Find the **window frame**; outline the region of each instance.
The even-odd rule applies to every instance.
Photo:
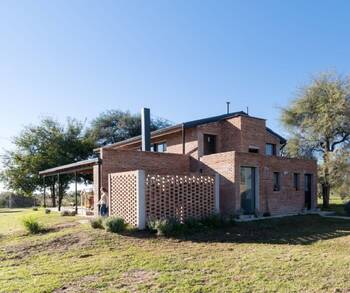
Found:
[[[277,192],[280,191],[281,191],[281,173],[279,172],[273,172],[273,191]]]
[[[165,141],[161,142],[159,142],[151,144],[151,151],[154,152],[163,153],[167,151],[167,142]],[[163,145],[163,150],[161,151],[159,151],[159,146],[162,145]]]
[[[217,153],[217,139],[218,135],[217,134],[203,133],[203,155],[209,155]],[[208,138],[213,137],[214,139],[214,148],[213,152],[208,152],[208,148],[206,148],[206,138],[210,137]]]
[[[294,191],[299,191],[300,189],[300,173],[293,173],[293,188],[296,190]]]
[[[265,146],[265,155],[268,156],[276,156],[277,154],[277,148],[276,144],[270,143],[266,143]],[[270,155],[267,151],[268,146],[270,146],[273,148],[271,149],[272,153]]]

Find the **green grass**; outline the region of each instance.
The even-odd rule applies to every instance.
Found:
[[[344,209],[344,203],[347,202],[341,199],[341,198],[336,196],[332,196],[330,199],[330,204],[329,208],[326,209],[322,208],[322,199],[318,198],[318,204],[321,209],[325,211],[331,211],[335,212],[337,216],[347,216],[347,215]]]
[[[38,211],[34,211],[31,209],[4,209],[0,208],[0,235],[9,234],[16,232],[24,231],[24,228],[22,224],[22,220],[27,217],[33,217],[37,219],[45,224],[50,225],[54,224],[65,223],[68,221],[75,221],[74,217],[69,217],[68,219],[64,219],[60,217],[58,213],[45,214],[45,210],[41,208],[38,209]]]
[[[350,289],[350,221],[322,218],[318,216],[300,216],[237,224],[231,227],[206,233],[201,233],[175,239],[158,238],[145,232],[137,232],[121,235],[110,233],[100,229],[92,229],[89,224],[81,224],[74,218],[60,217],[56,212],[46,216],[42,211],[38,211],[41,221],[52,230],[46,234],[28,235],[17,225],[12,233],[3,233],[0,239],[0,292],[51,292],[58,289],[64,289],[68,292],[232,292],[276,291],[281,292],[327,292],[346,291]],[[31,214],[32,211],[22,210],[18,213],[0,213],[0,231],[4,231],[4,222],[17,222],[21,216]],[[61,223],[68,221],[66,227]]]

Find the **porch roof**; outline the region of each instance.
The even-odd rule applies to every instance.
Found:
[[[44,176],[51,176],[57,174],[65,174],[70,173],[87,171],[92,170],[94,165],[98,164],[100,162],[99,158],[92,158],[94,159],[90,159],[76,162],[69,164],[64,165],[40,171],[39,175],[46,177]]]

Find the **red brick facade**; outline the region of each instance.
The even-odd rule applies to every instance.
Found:
[[[267,143],[275,144],[278,156],[281,138],[267,130],[265,120],[248,116],[239,116],[197,126],[183,130],[179,129],[152,138],[152,143],[167,142],[167,153],[140,152],[140,140],[123,145],[101,149],[100,154],[102,160],[100,176],[95,166],[94,174],[95,192],[98,188],[98,179],[101,178],[101,186],[108,187],[108,174],[136,170],[144,170],[147,174],[176,175],[183,175],[191,173],[201,173],[211,175],[215,173],[220,174],[220,210],[225,213],[235,213],[241,209],[240,170],[242,166],[256,168],[256,213],[261,214],[268,212],[273,215],[299,212],[305,207],[304,174],[312,174],[311,207],[316,208],[317,165],[315,161],[307,160],[290,159],[277,156],[265,156],[265,147]],[[216,135],[216,154],[203,155],[203,134]],[[273,191],[273,172],[280,172],[281,187],[279,191]],[[300,190],[295,190],[293,183],[294,172],[300,175]],[[258,153],[249,153],[250,148],[258,149]]]

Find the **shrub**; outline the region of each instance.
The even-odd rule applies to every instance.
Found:
[[[125,231],[127,225],[124,220],[124,219],[117,217],[110,217],[112,218],[108,218],[105,223],[108,232],[109,231],[115,233],[119,233]]]
[[[350,201],[346,202],[344,205],[344,209],[346,213],[347,216],[350,216]]]
[[[201,224],[209,228],[219,228],[224,226],[229,223],[221,215],[217,214],[213,214],[213,215],[208,216],[200,220]]]
[[[202,230],[204,227],[203,223],[199,220],[195,218],[188,218],[184,223],[187,229],[187,230],[198,231]]]
[[[50,214],[51,212],[51,210],[49,209],[45,209],[45,214]]]
[[[33,207],[32,210],[34,211],[38,211],[38,208],[37,207]]]
[[[74,211],[65,210],[61,212],[61,216],[75,216],[76,214],[76,212]]]
[[[186,227],[185,225],[180,223],[177,219],[161,219],[159,220],[153,220],[149,221],[147,225],[149,229],[156,232],[158,236],[172,236],[177,235],[182,233],[186,231]]]
[[[28,218],[24,218],[22,221],[24,228],[31,234],[36,234],[42,231],[43,229],[42,225],[33,217],[26,217]]]
[[[103,223],[103,222],[102,218],[95,218],[90,220],[90,224],[93,229],[102,229],[104,228]]]

